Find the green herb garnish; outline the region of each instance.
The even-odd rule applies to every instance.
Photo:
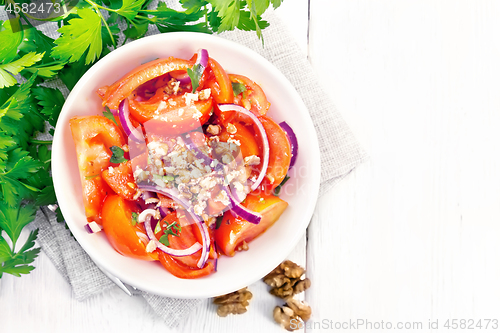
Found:
[[[172,235],[178,237],[179,237],[181,232],[181,228],[180,224],[176,221],[175,221],[170,224],[169,223],[164,231],[164,235],[160,237],[159,241],[166,246],[169,246],[169,242],[168,235]],[[157,226],[161,223],[159,222],[158,222]],[[161,231],[161,227],[160,229],[158,232]],[[157,232],[155,228],[155,233]]]
[[[232,82],[232,85],[233,93],[235,97],[239,95],[241,93],[247,91],[246,86],[243,84],[239,82]]]
[[[118,125],[115,118],[113,114],[107,106],[105,106],[105,111],[103,111],[103,116],[111,120],[118,126]]]
[[[282,182],[274,189],[274,193],[273,193],[275,196],[279,196],[282,188],[284,185],[290,178],[288,175],[286,175]]]
[[[216,220],[216,225],[215,229],[217,229],[221,226],[223,219],[223,215],[219,216],[218,216]]]
[[[95,175],[87,176],[85,178],[86,180],[90,180],[95,178],[99,176],[101,174],[93,174]]]
[[[128,159],[124,158],[124,150],[121,148],[117,146],[111,146],[110,149],[112,153],[110,160],[111,163],[123,163],[128,161]]]
[[[192,88],[192,92],[194,93],[195,92],[199,85],[199,80],[200,80],[204,70],[204,67],[199,64],[195,64],[191,70],[191,68],[187,68],[187,72],[191,80]]]
[[[165,245],[165,246],[169,246],[170,245],[169,242],[168,235],[165,234],[163,235],[159,238],[159,242]]]
[[[138,218],[139,214],[135,212],[132,212],[131,224],[134,226],[138,223]]]

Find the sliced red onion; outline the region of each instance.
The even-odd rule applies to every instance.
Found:
[[[209,57],[208,52],[206,49],[199,49],[197,52],[197,59],[195,64],[199,64],[204,68],[206,68],[208,64]]]
[[[204,247],[203,245],[201,256],[197,264],[198,268],[202,268],[205,264],[208,259],[210,248],[210,237],[208,231],[208,229],[204,221],[200,221],[202,222],[197,223],[197,225],[200,230],[202,236],[202,240],[205,245]]]
[[[231,212],[232,212],[243,219],[251,223],[258,224],[259,224],[262,218],[262,215],[256,212],[252,211],[240,204],[239,200],[233,196],[230,189],[225,187],[224,191],[226,192],[231,203],[231,209],[230,207]]]
[[[147,234],[150,239],[154,241],[155,245],[161,250],[166,253],[173,256],[186,256],[194,254],[202,248],[202,245],[197,242],[190,247],[186,249],[181,250],[177,249],[173,249],[162,244],[156,237],[153,231],[151,223],[152,218],[152,214],[148,214],[144,223]]]
[[[140,128],[135,128],[132,124],[130,120],[129,102],[127,97],[123,100],[122,100],[119,106],[119,118],[126,135],[132,140],[139,143],[143,143],[145,141],[144,136]]]
[[[255,182],[251,186],[251,190],[254,191],[259,186],[263,179],[267,171],[269,163],[269,142],[264,128],[262,124],[255,114],[245,108],[235,104],[218,104],[220,111],[225,112],[230,111],[234,111],[242,113],[250,117],[257,127],[260,135],[262,139],[263,147],[263,155],[261,160],[262,162],[262,168]]]
[[[99,232],[102,230],[102,227],[98,225],[95,221],[93,221],[91,222],[86,224],[84,227],[87,232],[91,234]]]
[[[203,70],[204,71],[208,64],[208,58],[209,60],[208,51],[205,49],[199,49],[197,52],[197,57],[196,61],[194,65],[200,64],[202,66]],[[191,82],[191,80],[187,72],[182,72],[178,74],[176,73],[170,73],[170,76],[174,78],[180,82],[182,84],[186,84]]]
[[[291,169],[294,165],[296,161],[298,154],[298,141],[296,136],[292,128],[284,121],[279,124],[285,132],[289,140],[291,147],[291,153],[292,155],[289,168]]]
[[[161,206],[160,205],[159,209],[161,217],[163,218],[169,214],[170,212],[168,208]]]
[[[203,267],[208,259],[208,257],[210,246],[210,237],[205,222],[197,215],[193,211],[186,199],[182,198],[176,188],[169,189],[160,187],[155,185],[150,185],[138,184],[139,188],[146,191],[150,191],[163,194],[170,197],[179,203],[190,215],[193,220],[197,222],[196,224],[200,230],[200,231],[204,245],[202,247],[202,253],[200,259],[197,264],[199,268]],[[148,225],[149,224],[149,228],[153,234],[152,236],[154,237],[150,221],[147,223],[145,223],[146,227],[146,231],[148,231]],[[162,247],[157,245],[157,247],[167,253]],[[156,240],[152,238],[147,232],[151,239]],[[164,247],[164,244],[159,243]]]

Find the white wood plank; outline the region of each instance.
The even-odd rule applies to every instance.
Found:
[[[364,319],[374,322],[421,321],[427,326],[429,319],[439,319],[442,326],[447,318],[470,319],[495,318],[500,308],[499,220],[500,186],[498,145],[500,138],[499,62],[500,42],[498,38],[500,3],[493,1],[339,1],[316,0],[311,2],[311,18],[309,56],[314,66],[320,70],[320,84],[330,88],[337,105],[371,156],[370,161],[357,169],[320,201],[321,208],[310,226],[308,248],[308,268],[315,280],[306,297],[314,306],[314,321],[331,320],[335,322]]]

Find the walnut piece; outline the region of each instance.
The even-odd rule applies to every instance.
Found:
[[[225,317],[229,314],[241,314],[246,312],[249,301],[252,297],[252,293],[245,287],[237,291],[224,295],[218,296],[213,299],[214,304],[218,305],[217,314],[222,317]]]
[[[307,278],[301,279],[305,272],[305,269],[289,260],[283,262],[271,272],[263,278],[265,283],[272,287],[270,293],[278,297],[285,299],[301,292],[309,288],[312,282]]]
[[[273,316],[276,322],[289,331],[293,331],[303,327],[303,323],[309,319],[311,315],[311,308],[307,303],[291,298],[286,299],[286,304],[281,307],[276,306],[273,312]]]

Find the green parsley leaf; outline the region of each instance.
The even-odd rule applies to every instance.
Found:
[[[110,149],[112,153],[110,160],[111,163],[122,163],[128,161],[128,159],[124,158],[124,153],[123,149],[117,146],[111,146]]]
[[[155,234],[160,232],[161,230],[161,221],[158,221],[156,225],[154,231]]]
[[[56,75],[58,71],[62,69],[64,67],[64,63],[59,62],[55,62],[53,63],[36,65],[28,68],[24,69],[32,73],[37,73],[37,75],[42,77],[49,78],[50,78]]]
[[[123,16],[129,20],[133,20],[137,15],[139,10],[141,10],[142,7],[145,1],[146,0],[137,0],[139,1],[131,0],[123,0],[123,3],[121,8],[116,11],[116,13],[122,16]]]
[[[165,245],[165,246],[169,246],[170,245],[169,242],[168,236],[169,235],[165,234],[163,235],[159,238],[159,242]]]
[[[4,273],[10,274],[19,277],[23,274],[28,274],[35,268],[30,265],[36,258],[40,252],[40,248],[31,249],[35,246],[35,240],[39,231],[34,229],[29,235],[25,243],[17,253],[14,253],[15,241],[11,250],[8,244],[4,238],[0,234],[0,279]]]
[[[277,9],[281,4],[283,0],[271,0],[272,6],[273,4],[274,9]]]
[[[206,22],[195,23],[204,17],[206,10],[202,9],[195,11],[190,10],[182,12],[167,7],[165,3],[161,2],[155,11],[144,11],[153,16],[152,21],[162,33],[177,31],[187,31],[209,33],[211,32],[206,23]]]
[[[221,215],[217,217],[216,220],[216,225],[215,229],[217,229],[221,226],[223,219],[224,215]]]
[[[139,214],[135,212],[132,212],[132,216],[131,223],[134,227],[138,222],[138,218]]]
[[[239,20],[240,16],[241,0],[209,0],[217,14],[217,16],[221,18],[221,22],[218,28],[218,32],[220,32],[228,30],[232,30],[237,27]]]
[[[113,114],[107,106],[105,106],[105,111],[103,111],[103,116],[111,120],[117,125],[118,125],[115,118]]]
[[[243,83],[237,82],[232,82],[232,85],[233,93],[235,97],[239,95],[241,93],[246,91],[247,90],[245,85]]]
[[[72,90],[73,88],[79,80],[91,66],[85,64],[85,58],[82,58],[76,62],[70,64],[66,64],[63,69],[59,73],[59,77],[63,82],[69,90]]]
[[[8,87],[13,85],[17,83],[17,80],[13,77],[24,69],[30,66],[39,61],[43,58],[43,53],[39,54],[34,52],[31,52],[16,60],[9,63],[5,63],[0,65],[0,88]]]
[[[5,231],[11,240],[14,245],[17,241],[20,235],[23,228],[34,219],[36,208],[32,205],[17,206],[17,207],[6,205],[5,204],[0,206],[0,228]]]
[[[5,62],[9,62],[14,59],[17,55],[17,50],[23,39],[23,32],[13,33],[10,20],[6,20],[8,21],[3,22],[2,27],[4,30],[0,31],[0,59]]]
[[[290,178],[287,174],[285,177],[279,185],[275,188],[273,193],[275,196],[279,196],[282,188],[285,184]]]
[[[59,38],[55,40],[56,47],[52,51],[51,56],[64,61],[74,62],[79,60],[89,50],[85,59],[85,64],[89,64],[95,61],[101,55],[102,49],[101,19],[97,13],[91,8],[78,8],[77,13],[80,18],[73,18],[68,21],[69,24],[61,27],[57,30],[62,34]]]
[[[192,92],[194,93],[198,87],[199,85],[199,81],[203,73],[204,69],[201,65],[202,64],[195,64],[192,69],[190,68],[187,69],[187,72],[191,80],[192,88]]]
[[[5,169],[6,170],[0,171],[0,191],[5,202],[12,207],[17,205],[20,194],[27,196],[31,192],[35,192],[40,191],[35,187],[29,185],[26,180],[32,176],[43,164],[39,161],[34,160],[31,156],[28,156],[28,152],[23,151],[20,147],[8,152],[8,157]]]
[[[59,89],[50,88],[46,87],[39,86],[32,89],[33,94],[37,101],[37,103],[41,108],[40,112],[49,123],[53,126],[55,126],[65,100],[63,95]]]

